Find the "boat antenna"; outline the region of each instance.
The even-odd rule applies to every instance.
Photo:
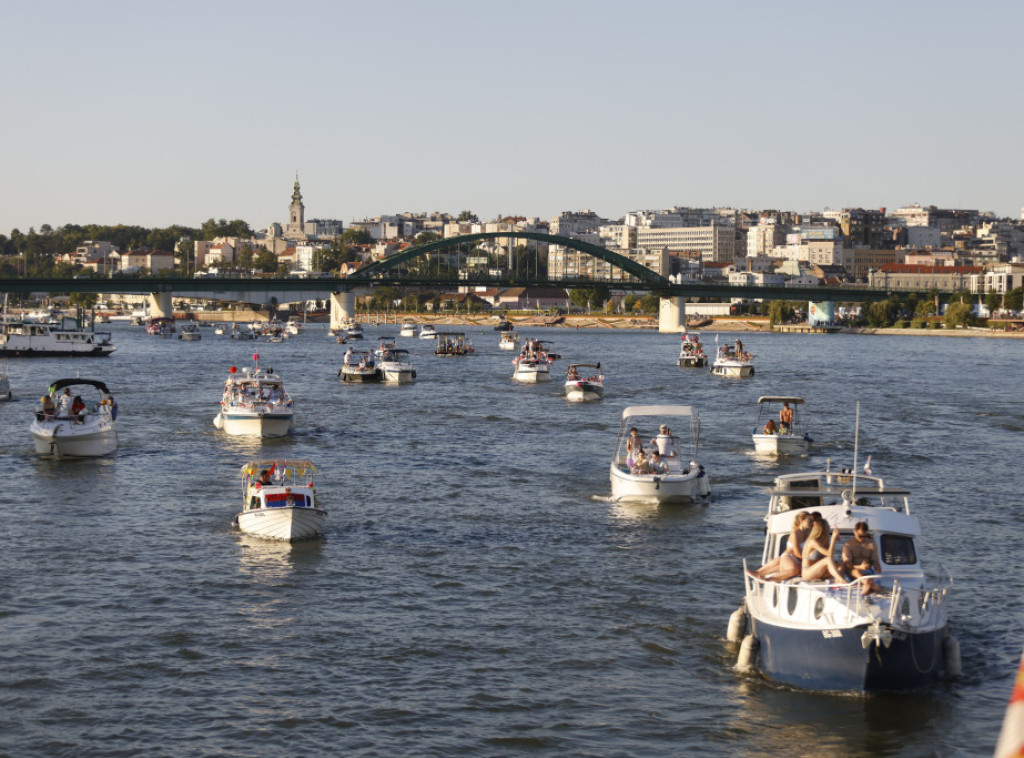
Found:
[[[857,401],[855,419],[855,435],[854,458],[854,464],[852,472],[852,487],[851,502],[856,502],[856,491],[858,471],[859,434],[859,419],[860,401]]]

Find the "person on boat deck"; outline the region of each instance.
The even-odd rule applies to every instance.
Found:
[[[793,409],[790,407],[788,401],[784,401],[783,406],[779,413],[781,433],[789,433],[791,430],[794,417]]]
[[[844,544],[842,551],[842,571],[854,580],[881,574],[881,569],[878,559],[877,552],[866,522],[860,520],[854,527],[853,537]],[[880,592],[881,588],[873,579],[867,578],[862,584],[861,594],[865,595],[875,592]]]
[[[648,466],[650,474],[668,474],[668,465],[662,458],[661,454],[658,449],[655,449],[651,452]]]
[[[44,420],[51,420],[54,416],[56,412],[56,407],[52,398],[48,395],[41,397],[42,411]]]
[[[662,457],[670,458],[675,456],[675,439],[666,423],[659,426],[659,432],[657,436],[651,439],[650,444],[656,446]]]
[[[743,344],[741,340],[737,339],[735,342],[735,351],[737,355],[741,355],[743,352]]]
[[[60,416],[69,416],[72,402],[69,388],[65,388],[58,402],[58,412]]]
[[[353,354],[353,348],[349,347],[347,351],[345,352],[343,360],[344,365],[350,365],[352,360]]]
[[[778,433],[778,428],[775,423],[774,419],[769,419],[763,430],[763,434],[770,435],[774,435]]]
[[[283,397],[280,385],[273,385],[270,390],[268,397],[269,402],[280,402],[283,398]]]
[[[754,572],[758,578],[773,581],[782,581],[800,575],[802,570],[802,548],[810,530],[812,519],[809,513],[800,512],[795,515],[792,529],[788,538],[785,551],[780,555]]]
[[[636,474],[651,474],[650,463],[642,449],[637,452],[634,462],[634,464],[631,469],[631,473]]]
[[[827,546],[822,542],[826,529],[824,520],[813,522],[810,532],[805,540],[802,552],[802,564],[801,577],[805,580],[815,580],[826,579],[830,576],[839,583],[847,583],[835,562],[833,555],[840,534],[838,529],[833,529],[831,540]]]
[[[269,470],[264,470],[260,472],[260,474],[257,483],[260,487],[265,486],[269,486],[273,485],[270,475]]]
[[[638,454],[643,452],[643,446],[639,437],[639,433],[636,427],[630,428],[630,435],[626,442],[627,460],[627,464],[631,469],[634,465],[635,459]]]
[[[578,380],[579,376],[577,368],[573,366],[569,368],[567,375],[567,379],[572,380]]]
[[[76,395],[72,402],[70,410],[71,416],[76,417],[85,411],[86,405],[80,396]]]

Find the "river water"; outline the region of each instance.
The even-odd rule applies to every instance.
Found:
[[[1024,638],[1021,563],[1024,547],[1021,374],[1024,340],[846,335],[743,335],[758,368],[751,380],[728,380],[676,366],[679,337],[646,331],[528,329],[562,356],[550,385],[513,384],[511,354],[497,349],[497,333],[471,331],[478,353],[465,358],[435,358],[431,342],[406,338],[419,378],[407,387],[341,385],[336,376],[343,350],[318,326],[281,344],[236,342],[205,329],[199,343],[149,337],[138,327],[114,325],[116,352],[110,359],[10,360],[15,401],[0,405],[0,471],[6,484],[0,534],[0,754],[61,756],[446,755],[951,756],[992,754]],[[861,401],[860,460],[871,453],[873,472],[914,491],[912,506],[925,532],[923,560],[943,563],[955,579],[948,610],[962,649],[964,676],[912,694],[826,695],[795,691],[734,670],[736,648],[724,641],[728,618],[743,596],[741,559],[760,557],[767,487],[776,473],[823,465],[852,466],[856,401]],[[608,465],[623,407],[638,404],[690,404],[702,413],[701,460],[712,479],[711,503],[658,509],[609,503]],[[240,536],[230,525],[242,497],[238,470],[249,458],[311,458],[319,467],[318,490],[331,515],[325,540],[291,546]],[[28,428],[34,405],[52,379],[78,374],[107,382],[119,401],[120,450],[106,460],[56,462],[35,457]],[[228,365],[247,365],[254,349],[283,377],[297,405],[296,435],[262,444],[224,436],[211,425]],[[804,396],[815,446],[808,460],[763,461],[749,454],[758,397],[766,393]],[[608,393],[601,403],[568,404],[557,376],[567,362],[602,362]],[[367,327],[367,342],[396,328]]]

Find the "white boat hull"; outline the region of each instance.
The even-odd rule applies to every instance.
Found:
[[[518,342],[499,342],[499,349],[508,351],[512,351],[518,348]]]
[[[118,444],[116,429],[112,422],[102,422],[98,424],[74,424],[68,421],[37,422],[32,423],[30,428],[34,441],[36,453],[42,455],[52,455],[56,457],[97,457],[107,455],[115,451]]]
[[[243,414],[222,412],[215,417],[214,424],[217,428],[232,436],[244,436],[277,437],[289,435],[294,428],[294,413]]]
[[[318,508],[285,506],[262,508],[239,513],[237,517],[237,525],[241,532],[269,539],[292,541],[316,538],[323,533],[326,514],[324,510]]]
[[[521,365],[516,367],[513,379],[518,382],[523,383],[536,383],[551,381],[550,371],[550,367],[546,365],[526,366]]]
[[[728,363],[721,363],[717,362],[712,366],[711,374],[728,378],[742,378],[749,377],[754,375],[754,366],[750,364]]]
[[[579,381],[566,382],[565,391],[567,400],[574,402],[588,402],[602,399],[604,395],[604,389],[603,385],[591,382]]]
[[[382,369],[384,382],[390,384],[403,384],[412,383],[416,377],[416,373],[414,369],[410,367],[401,367],[391,368],[383,365]]]
[[[610,469],[612,499],[617,502],[646,502],[663,504],[695,502],[710,495],[710,484],[702,466],[692,466],[687,473],[678,473],[657,475],[647,474],[630,474],[624,465],[612,463]]]
[[[807,439],[798,435],[764,434],[752,434],[755,452],[760,454],[779,455],[793,454],[797,455],[804,454],[808,451],[809,443]]]

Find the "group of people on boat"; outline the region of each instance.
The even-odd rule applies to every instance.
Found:
[[[372,354],[364,355],[356,362],[353,348],[350,347],[344,355],[343,362],[345,366],[357,365],[358,369],[374,368],[375,364]]]
[[[580,376],[576,366],[574,365],[569,368],[567,372],[567,380],[574,381],[581,380],[593,382],[598,381],[598,375],[592,375],[585,378]]]
[[[640,437],[638,427],[631,427],[629,436],[626,442],[627,464],[631,474],[668,474],[668,460],[677,457],[677,448],[676,439],[666,424],[660,424],[658,434],[650,440],[650,449],[646,450]]]
[[[72,396],[69,388],[65,388],[56,403],[51,395],[45,395],[40,398],[42,420],[47,421],[58,419],[70,419],[75,423],[80,423],[84,420],[88,407],[80,395]],[[113,397],[101,399],[101,404],[113,404]]]
[[[780,434],[783,435],[791,434],[793,426],[794,412],[790,406],[788,401],[785,401],[779,413],[779,422],[777,425],[774,419],[769,419],[763,430],[763,434],[770,435]]]
[[[250,383],[238,383],[228,379],[226,383],[226,400],[231,404],[244,403],[254,404],[259,403],[277,404],[284,401],[285,397],[281,383],[276,383],[269,385]]]
[[[539,340],[532,338],[527,338],[522,349],[519,359],[528,362],[549,362],[550,358]]]
[[[744,350],[743,344],[741,340],[737,339],[733,345],[724,344],[722,351],[724,357],[728,359],[732,359],[746,362],[752,360],[753,356]]]
[[[833,529],[830,542],[824,543],[827,526],[820,513],[801,511],[795,515],[792,530],[788,538],[785,550],[777,557],[754,572],[758,579],[779,582],[798,577],[803,580],[810,581],[834,579],[837,583],[846,584],[860,581],[862,595],[880,592],[881,588],[872,577],[880,574],[881,570],[876,549],[866,521],[860,521],[855,524],[852,537],[844,543],[841,554],[841,561],[837,563],[834,557],[840,533],[839,529]]]

